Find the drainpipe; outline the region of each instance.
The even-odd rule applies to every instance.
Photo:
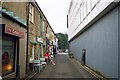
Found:
[[[27,7],[26,11],[28,12],[26,12],[27,18],[27,42],[26,47],[27,45],[26,50],[26,76],[28,73],[28,62],[29,64],[28,59],[28,43],[29,37],[28,39],[29,35],[29,6],[30,2],[27,2]]]
[[[67,29],[68,27],[68,14],[67,16]]]

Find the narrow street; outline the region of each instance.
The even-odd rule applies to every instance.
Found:
[[[49,64],[44,70],[33,77],[34,78],[93,78],[93,76],[84,70],[74,59],[70,59],[67,55],[68,54],[62,53],[60,55],[60,53],[56,55],[55,60],[56,65]]]
[[[45,78],[43,79],[50,78],[55,78],[69,79],[67,78],[74,79],[85,79],[92,80],[96,79],[103,80],[113,79],[118,80],[120,74],[119,67],[120,63],[119,59],[120,49],[119,38],[118,34],[120,34],[120,0],[0,0],[0,80],[2,79],[4,80],[11,79],[15,80],[18,79],[22,80],[23,79],[34,79]],[[51,57],[51,55],[56,55],[54,54],[58,53],[53,60],[53,64],[47,64]],[[53,65],[54,63],[55,61],[55,65]],[[68,55],[69,52],[69,57]]]

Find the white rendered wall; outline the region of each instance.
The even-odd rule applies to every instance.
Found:
[[[112,0],[71,0],[71,4],[68,12],[68,36],[69,40],[72,38],[82,29],[90,22],[99,14],[109,5],[114,1]]]

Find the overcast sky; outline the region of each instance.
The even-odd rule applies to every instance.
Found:
[[[72,0],[36,0],[41,9],[46,17],[49,23],[55,32],[56,33],[60,33],[58,32],[65,33],[67,30],[67,18],[68,10],[70,5],[70,1]]]

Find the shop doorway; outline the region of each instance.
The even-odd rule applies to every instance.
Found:
[[[19,39],[17,39],[16,42],[16,54],[17,52],[16,57],[17,57],[16,60],[17,58],[16,63],[16,77],[19,78],[20,78],[20,71],[19,58]]]

